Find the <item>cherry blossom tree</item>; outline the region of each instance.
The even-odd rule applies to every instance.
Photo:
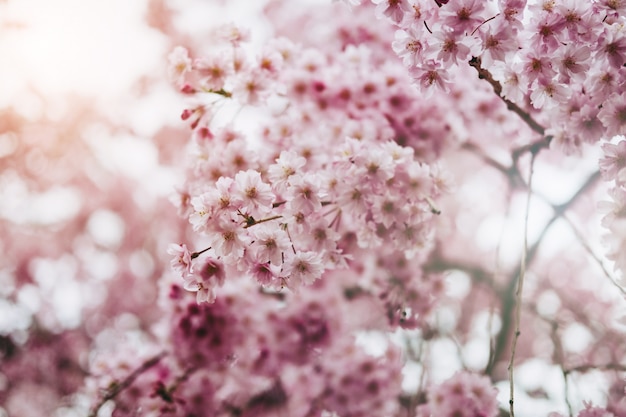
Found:
[[[0,412],[12,416],[283,416],[366,417],[626,416],[626,278],[626,141],[626,1],[537,0],[356,0],[312,3],[271,0],[264,2],[256,25],[224,20],[193,34],[182,22],[175,2],[151,0],[145,23],[168,39],[162,66],[181,106],[177,125],[156,121],[153,133],[142,137],[128,120],[117,121],[88,102],[57,120],[29,119],[8,108],[0,114],[3,195],[12,196],[1,206],[3,306],[7,318],[0,335]],[[116,144],[124,134],[157,154],[147,182],[112,167],[101,142]],[[52,197],[75,203],[60,216],[24,215],[26,205],[45,205]],[[145,76],[132,96],[136,106],[162,83],[159,77]],[[62,304],[78,299],[75,316],[64,318]],[[168,182],[169,200],[154,183]],[[139,160],[143,148],[129,148]]]

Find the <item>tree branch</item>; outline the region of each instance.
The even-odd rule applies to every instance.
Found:
[[[527,265],[528,239],[528,228],[530,207],[530,203],[532,195],[532,183],[536,153],[533,153],[530,166],[528,184],[528,189],[525,213],[524,226],[524,232],[523,247],[520,265],[520,270],[517,288],[515,295],[515,301],[516,305],[515,312],[515,331],[508,368],[509,372],[510,395],[509,399],[510,411],[511,417],[514,417],[514,362],[517,344],[521,332],[520,328],[521,324],[521,313],[523,286]]]
[[[521,271],[519,267],[512,274],[509,283],[500,295],[501,309],[501,320],[502,326],[497,336],[492,360],[487,367],[486,372],[488,375],[492,375],[496,364],[500,361],[508,342],[511,329],[513,309],[515,304],[515,294],[517,286],[517,281]],[[594,172],[585,182],[572,196],[568,201],[560,205],[553,206],[554,214],[546,224],[543,229],[540,235],[527,252],[527,265],[530,265],[537,253],[539,247],[545,236],[554,223],[565,214],[564,213],[600,178],[599,172]]]
[[[472,57],[468,64],[472,67],[475,68],[478,73],[478,77],[487,81],[493,88],[496,94],[506,105],[508,109],[516,114],[534,131],[543,136],[545,135],[545,128],[536,121],[535,121],[531,115],[516,104],[506,98],[502,94],[502,86],[498,81],[494,79],[490,72],[481,66],[481,61],[479,57]]]
[[[131,385],[135,380],[138,377],[149,369],[156,365],[166,354],[166,352],[162,352],[147,360],[124,379],[120,382],[113,383],[99,402],[93,407],[87,417],[96,417],[100,408],[108,401],[114,399],[118,394]]]

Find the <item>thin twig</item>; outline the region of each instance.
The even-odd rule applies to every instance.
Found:
[[[561,371],[564,381],[564,395],[566,404],[568,409],[568,413],[569,417],[573,417],[573,410],[572,405],[569,398],[569,379],[564,364],[564,352],[561,341],[559,337],[557,332],[558,328],[558,323],[554,320],[549,319],[540,315],[538,316],[549,323],[551,327],[551,337],[554,347],[554,360],[560,367]]]
[[[493,88],[496,94],[506,105],[508,109],[516,114],[534,131],[543,136],[545,135],[545,128],[540,124],[526,111],[502,95],[502,86],[498,81],[494,79],[490,72],[482,67],[480,58],[476,57],[472,57],[468,64],[472,67],[475,68],[478,73],[479,78],[487,81]]]
[[[563,218],[568,224],[579,242],[592,258],[594,259],[610,282],[622,293],[622,295],[626,296],[626,289],[620,285],[617,281],[608,270],[598,255],[597,255],[586,241],[578,229],[568,217],[564,215]]]
[[[526,271],[526,267],[528,247],[528,229],[530,205],[532,194],[532,182],[536,153],[531,154],[531,160],[529,172],[528,187],[524,225],[524,239],[523,248],[520,265],[520,271],[516,296],[515,325],[515,330],[510,359],[508,368],[509,372],[510,394],[509,401],[511,417],[514,417],[514,364],[517,342],[521,333],[520,330],[521,314],[522,296],[524,280]]]
[[[577,373],[584,373],[592,371],[601,370],[608,370],[615,371],[626,372],[626,364],[612,363],[605,364],[598,365],[590,364],[582,365],[575,367],[566,369],[565,372],[568,374],[576,372]]]
[[[124,379],[120,382],[114,383],[107,391],[100,401],[93,407],[87,417],[96,417],[99,410],[106,402],[113,399],[121,392],[132,384],[136,378],[154,366],[166,355],[165,351],[160,353],[147,360]]]
[[[492,375],[496,364],[504,353],[507,346],[513,312],[513,307],[515,300],[515,292],[517,285],[517,280],[520,274],[520,267],[512,274],[507,286],[500,294],[502,310],[500,315],[502,326],[497,336],[494,356],[487,369],[487,374]],[[538,248],[552,226],[589,188],[595,184],[599,177],[599,172],[596,172],[588,177],[584,184],[564,203],[553,207],[555,213],[545,225],[539,236],[527,252],[527,264],[531,263],[538,251]]]

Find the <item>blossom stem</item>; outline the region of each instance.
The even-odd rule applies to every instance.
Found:
[[[211,249],[211,247],[208,247],[200,251],[194,252],[191,255],[191,259],[194,259],[201,255],[203,253]]]
[[[431,209],[431,212],[436,215],[440,215],[441,214],[441,210],[437,207],[433,200],[428,196],[426,196],[425,199],[429,205]]]
[[[515,324],[515,329],[508,368],[509,372],[509,385],[510,389],[509,396],[510,413],[511,417],[515,417],[514,410],[514,362],[517,344],[520,334],[521,312],[523,287],[527,264],[528,244],[528,229],[530,205],[532,194],[532,183],[536,153],[531,154],[531,160],[529,173],[527,198],[524,225],[524,238],[523,247],[520,265],[520,270],[516,295]]]
[[[259,220],[256,220],[252,219],[252,222],[249,223],[244,226],[244,229],[246,229],[252,226],[262,223],[278,219],[284,217],[281,215],[277,215]]]
[[[87,417],[96,417],[100,408],[108,401],[113,399],[121,392],[132,384],[135,380],[135,379],[160,362],[160,361],[166,354],[165,350],[160,353],[147,360],[130,374],[122,381],[114,384],[108,389],[106,394],[102,398],[91,410]]]
[[[496,18],[500,13],[497,13],[497,14],[488,19],[487,19],[484,21],[479,25],[472,31],[471,36],[473,36],[476,31],[483,25],[488,22]]]
[[[507,106],[507,108],[517,114],[530,128],[541,135],[545,135],[545,128],[536,121],[535,121],[531,115],[516,104],[502,96],[502,86],[498,81],[494,79],[490,72],[481,66],[481,61],[479,57],[472,57],[468,64],[472,67],[475,68],[478,73],[479,78],[485,80],[491,84],[495,93]]]

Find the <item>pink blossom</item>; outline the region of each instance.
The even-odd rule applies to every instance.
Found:
[[[502,88],[503,96],[512,101],[518,103],[523,102],[525,98],[526,86],[525,80],[521,76],[521,69],[518,65],[515,64],[505,67],[501,84]]]
[[[223,285],[226,277],[223,263],[217,259],[207,258],[200,268],[191,275],[185,277],[184,289],[192,292],[196,292],[197,295],[196,300],[198,304],[205,302],[210,304],[215,302],[216,296],[215,289]]]
[[[601,10],[607,11],[613,14],[622,16],[626,15],[626,0],[599,0],[601,1],[594,2],[594,6]]]
[[[284,230],[267,224],[260,224],[251,229],[251,232],[254,238],[254,250],[256,259],[262,262],[269,262],[273,265],[282,265],[284,253],[291,249],[291,243],[288,236]]]
[[[498,23],[494,29],[490,30],[479,31],[479,35],[481,40],[483,51],[481,58],[482,64],[487,68],[491,67],[495,61],[505,61],[505,57],[518,50],[518,43],[516,38],[513,33],[511,26],[503,21],[502,22],[498,21]]]
[[[623,29],[621,30],[609,30],[602,40],[603,46],[604,46],[600,53],[605,56],[612,67],[617,68],[621,68],[626,61],[626,36]]]
[[[604,132],[604,128],[601,122],[598,118],[599,108],[590,104],[586,104],[577,112],[575,112],[571,115],[572,127],[573,132],[581,138],[585,143],[594,143],[601,139]]]
[[[374,221],[383,225],[388,228],[395,224],[404,224],[408,218],[408,214],[406,208],[401,200],[394,198],[390,195],[386,195],[375,199],[372,203],[373,207],[372,212],[372,217]]]
[[[485,8],[485,3],[480,0],[460,0],[448,3],[445,7],[442,8],[440,14],[443,24],[457,34],[469,34],[481,24],[484,18],[482,14]]]
[[[192,273],[192,261],[191,254],[187,248],[186,244],[170,244],[168,248],[167,253],[173,257],[170,263],[171,267],[178,273],[183,277],[185,277]]]
[[[295,151],[282,151],[275,164],[270,165],[268,169],[268,176],[276,190],[280,193],[284,192],[287,186],[288,181],[291,176],[297,173],[299,173],[306,163],[306,159],[300,156]]]
[[[467,42],[465,39],[452,32],[437,31],[433,33],[433,37],[438,40],[439,51],[436,57],[440,61],[446,64],[456,64],[460,61],[465,61],[470,54],[470,48],[463,42]]]
[[[231,212],[240,207],[235,194],[235,180],[229,177],[220,177],[212,188],[202,195],[201,200],[208,207],[218,213],[222,211]],[[201,210],[204,206],[200,206]],[[209,208],[204,209],[209,211]]]
[[[319,182],[316,177],[308,175],[298,176],[300,175],[295,175],[290,178],[290,184],[285,193],[285,197],[288,202],[290,209],[307,215],[320,210],[322,206],[321,202],[320,187]]]
[[[616,135],[625,134],[626,132],[626,93],[620,93],[622,94],[613,93],[603,105],[598,115],[598,117],[602,122],[606,128],[606,134],[608,138]]]
[[[548,53],[557,49],[560,45],[560,38],[562,38],[562,32],[565,27],[565,22],[560,14],[554,13],[539,15],[533,23],[534,29],[532,36],[530,39],[530,47],[534,50],[538,50],[544,53]]]
[[[423,53],[429,49],[428,38],[424,38],[403,30],[398,30],[395,35],[395,39],[392,45],[392,47],[398,56],[403,59],[404,64],[408,67],[418,65],[425,54]]]
[[[404,19],[404,14],[409,12],[412,10],[407,0],[372,0],[373,3],[377,5],[376,9],[376,13],[379,18],[382,18],[383,16],[387,17],[397,24],[399,24]]]
[[[248,272],[256,282],[262,286],[280,288],[281,284],[280,283],[281,279],[280,276],[281,270],[280,265],[261,261],[257,257],[247,258],[248,268]]]
[[[564,82],[569,81],[570,77],[579,80],[584,79],[588,70],[591,66],[589,61],[591,54],[589,47],[585,46],[578,47],[574,46],[567,46],[560,54],[560,62],[558,67],[560,75],[560,79]]]
[[[321,277],[324,270],[324,266],[319,254],[311,251],[297,251],[295,254],[288,256],[284,263],[283,276],[288,278],[288,287],[296,289],[303,285],[309,285],[311,284]]]
[[[626,167],[626,140],[621,140],[616,144],[606,143],[601,147],[604,152],[604,157],[600,159],[599,164],[603,177],[607,180],[617,180],[620,182],[626,181],[626,176],[624,170]]]
[[[612,201],[602,201],[598,203],[598,207],[601,213],[606,214],[602,219],[602,225],[610,230],[614,224],[621,223],[625,223],[626,217],[626,188],[619,186],[609,189],[609,195]],[[615,235],[616,238],[621,235]]]
[[[205,90],[216,91],[223,88],[227,78],[232,73],[232,65],[225,52],[202,57],[195,60],[193,66],[198,72],[200,79],[200,83]]]
[[[578,413],[577,417],[616,417],[613,413],[602,407],[593,406],[593,405],[589,403],[585,403],[585,408]]]
[[[552,63],[550,59],[542,54],[533,51],[527,54],[524,60],[523,74],[530,84],[532,82],[539,78],[547,81],[552,79],[555,74],[555,72],[552,67]]]
[[[178,46],[169,54],[168,58],[169,62],[168,73],[170,80],[180,87],[185,83],[186,77],[192,68],[192,61],[188,54],[188,51],[184,47]]]
[[[218,257],[226,257],[232,260],[237,260],[243,256],[247,239],[244,233],[244,230],[240,224],[233,219],[221,218],[218,222],[212,223],[210,229],[206,232],[211,246]]]
[[[484,376],[465,372],[458,372],[440,385],[430,390],[428,394],[428,403],[433,416],[447,416],[451,417],[456,415],[473,416],[496,417],[499,412],[496,398],[497,390],[493,388],[488,378]]]
[[[275,196],[271,190],[271,186],[263,181],[259,172],[252,170],[238,172],[235,177],[234,191],[233,192],[237,200],[241,203],[242,207],[250,213],[268,213],[271,209]]]
[[[270,82],[266,74],[257,69],[256,70],[244,71],[239,73],[233,82],[233,94],[243,103],[253,105],[266,98],[269,94]]]
[[[207,222],[210,218],[212,214],[212,208],[207,200],[208,197],[207,194],[201,194],[203,195],[196,196],[191,199],[191,204],[193,208],[193,212],[189,215],[189,220],[195,230],[198,231],[205,229]]]
[[[218,28],[217,33],[220,38],[229,42],[235,47],[241,46],[241,43],[249,41],[250,37],[250,31],[247,29],[237,25],[233,23],[225,24]]]
[[[544,107],[549,108],[554,108],[566,102],[571,94],[571,91],[564,86],[554,81],[548,81],[544,79],[541,79],[534,83],[534,88],[530,96],[533,106],[534,107],[539,109]]]
[[[433,94],[434,86],[443,92],[447,92],[450,81],[446,72],[439,63],[433,60],[428,60],[418,67],[410,68],[410,73],[417,83],[427,94]]]

